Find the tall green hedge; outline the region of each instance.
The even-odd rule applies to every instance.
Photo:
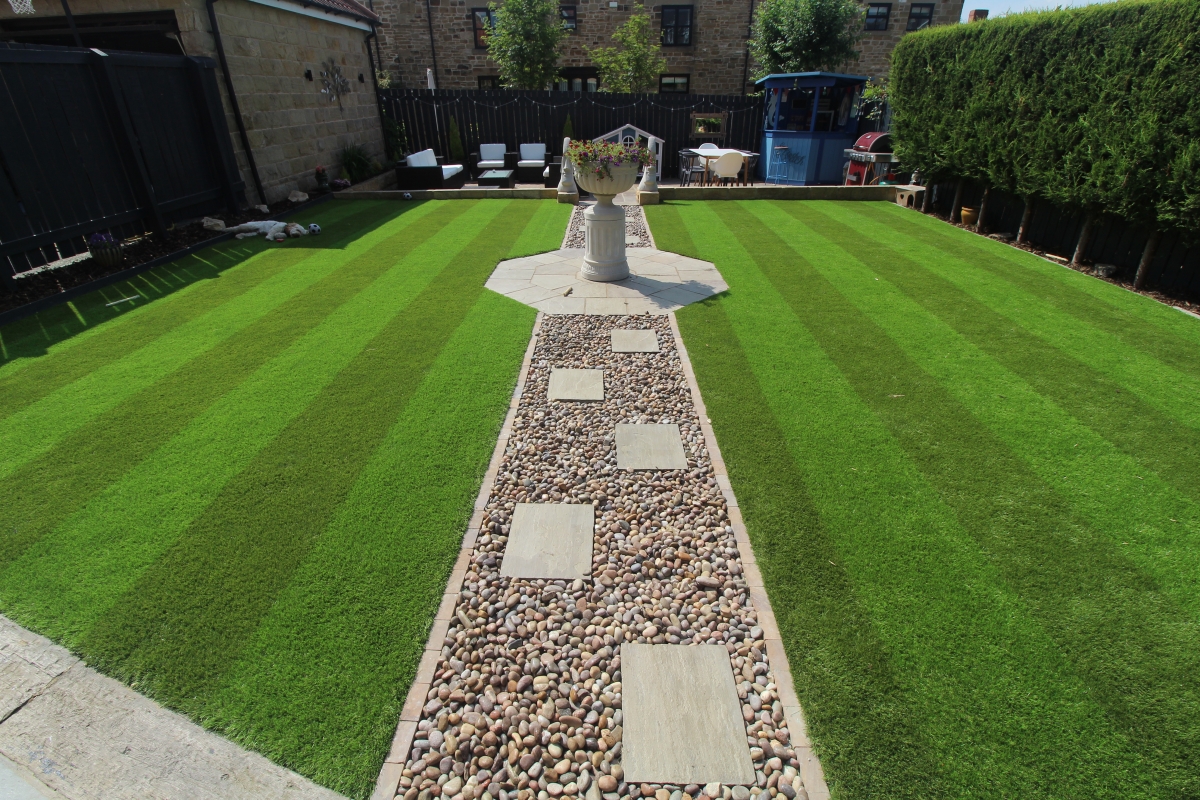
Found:
[[[896,151],[904,164],[936,179],[967,178],[1017,193],[1094,210],[1102,210],[1156,226],[1200,229],[1200,0],[1125,0],[1115,3],[1047,12],[1025,13],[977,23],[934,28],[905,36],[894,51],[889,77]]]

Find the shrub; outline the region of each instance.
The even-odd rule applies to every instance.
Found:
[[[451,162],[459,164],[465,163],[465,153],[457,121],[455,117],[451,116],[449,121],[448,132],[449,154]]]
[[[1200,3],[1195,0],[1155,0],[1151,2],[1128,2],[1016,15],[973,24],[929,29],[904,37],[894,51],[888,84],[896,151],[903,164],[935,179],[968,178],[1026,196],[1038,195],[1054,202],[1107,211],[1135,221],[1194,230],[1200,229],[1200,187],[1194,179],[1200,166],[1200,95],[1196,90],[1200,83]]]
[[[359,145],[349,145],[341,151],[340,158],[342,169],[348,179],[353,183],[357,183],[373,175],[375,165],[366,149]]]

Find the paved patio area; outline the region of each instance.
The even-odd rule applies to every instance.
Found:
[[[608,283],[592,282],[579,277],[584,250],[571,248],[500,262],[484,286],[549,314],[623,315],[628,314],[664,314],[727,290],[728,285],[712,263],[652,248],[629,248],[627,254],[631,275],[627,280]]]

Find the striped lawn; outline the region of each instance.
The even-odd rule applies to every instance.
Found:
[[[678,312],[680,324],[772,597],[806,718],[836,798],[1180,798],[1200,795],[1200,322],[1155,302],[890,204],[751,201],[671,204],[647,208],[658,246],[716,262],[731,291]]]
[[[275,246],[253,241],[224,244],[0,331],[0,612],[70,647],[100,670],[278,762],[353,798],[370,795],[490,456],[533,322],[534,310],[482,289],[498,260],[557,249],[571,208],[551,202],[489,200],[413,203],[336,202],[312,213],[325,233]],[[146,299],[110,307],[106,303],[137,293]]]

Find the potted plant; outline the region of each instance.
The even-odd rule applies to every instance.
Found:
[[[87,240],[88,249],[93,259],[102,266],[111,268],[119,266],[124,260],[123,244],[117,240],[109,233],[94,233]]]
[[[584,212],[585,238],[585,253],[580,274],[584,279],[596,281],[617,281],[629,276],[629,268],[625,253],[625,214],[623,209],[613,204],[613,197],[632,188],[639,168],[643,165],[650,169],[654,158],[648,149],[640,145],[572,140],[564,159],[571,164],[579,187],[595,196],[598,201]]]
[[[581,188],[596,196],[600,205],[611,205],[611,198],[629,189],[634,183],[640,166],[652,164],[653,157],[649,150],[643,146],[579,140],[572,140],[565,157],[573,163],[575,180]]]
[[[315,170],[315,174],[317,190],[323,192],[329,190],[329,178],[326,169],[323,165],[318,165]]]

